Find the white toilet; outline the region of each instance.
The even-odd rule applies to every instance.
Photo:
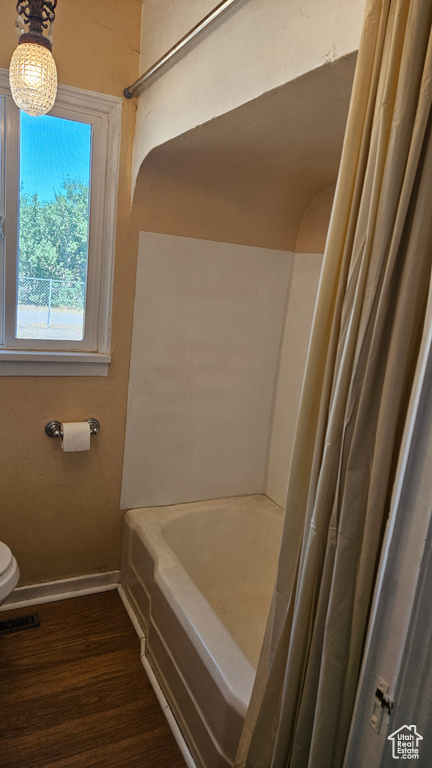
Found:
[[[3,603],[18,583],[20,573],[18,565],[16,560],[8,546],[0,541],[0,606]]]

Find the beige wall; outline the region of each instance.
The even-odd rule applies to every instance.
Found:
[[[112,361],[107,378],[72,377],[28,377],[0,378],[1,459],[0,464],[0,538],[10,546],[19,561],[23,584],[118,568],[122,516],[119,506],[136,256],[136,239],[129,232],[132,145],[135,121],[135,103],[124,101],[117,220],[116,253],[112,332]],[[54,33],[54,52],[60,83],[120,96],[125,86],[137,77],[141,5],[140,0],[91,0],[63,0],[58,5]],[[44,433],[44,423],[53,418],[65,421],[82,420],[91,416],[98,418],[102,427],[100,435],[93,440],[90,454],[63,454],[57,441],[49,440]],[[0,0],[0,66],[7,69],[16,41],[14,26],[15,2]]]

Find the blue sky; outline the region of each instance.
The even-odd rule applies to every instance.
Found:
[[[40,200],[48,201],[54,198],[54,191],[59,191],[63,180],[68,174],[74,178],[79,178],[84,184],[89,184],[90,170],[91,126],[86,124],[51,116],[33,117],[21,112],[21,135],[20,180],[24,187],[24,192],[31,194],[38,192]]]

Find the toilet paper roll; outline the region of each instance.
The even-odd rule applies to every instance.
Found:
[[[90,449],[90,424],[87,422],[75,422],[71,423],[61,423],[62,433],[62,438],[61,442],[62,450],[65,452],[86,451]]]

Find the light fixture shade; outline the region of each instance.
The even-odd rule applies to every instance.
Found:
[[[50,50],[44,46],[30,42],[24,42],[19,44],[12,56],[9,72],[10,85],[13,98],[18,107],[29,115],[38,116],[48,113],[54,105],[57,89],[57,72],[55,62]]]

